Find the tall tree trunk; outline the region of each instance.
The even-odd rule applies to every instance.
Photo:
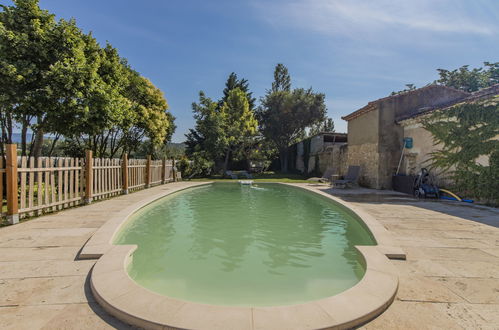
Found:
[[[13,114],[10,113],[6,114],[6,130],[7,132],[6,143],[11,144],[13,143],[12,139],[13,129],[13,124],[12,115]]]
[[[42,127],[40,126],[39,126],[36,132],[35,141],[34,139],[32,156],[36,158],[39,158],[41,155],[42,148],[44,137],[44,132]]]
[[[56,144],[60,136],[58,133],[53,140],[51,146],[51,147],[47,156],[50,157],[51,157],[54,150]]]
[[[229,159],[230,154],[230,150],[229,148],[226,152],[223,168],[223,175],[225,175],[226,171],[227,171]]]
[[[5,156],[4,151],[5,150],[4,145],[9,142],[7,142],[7,137],[5,124],[3,118],[2,119],[1,128],[1,132],[0,149],[0,153],[2,158]]]
[[[26,121],[23,120],[22,124],[21,133],[21,156],[26,156],[27,152],[27,134],[28,126],[26,122]]]

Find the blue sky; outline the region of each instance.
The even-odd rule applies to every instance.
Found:
[[[453,69],[465,64],[480,67],[483,61],[499,62],[499,0],[377,0],[287,0],[210,1],[184,0],[149,0],[135,1],[113,0],[40,0],[41,7],[63,18],[74,17],[85,32],[91,31],[102,44],[107,40],[127,58],[132,66],[164,91],[178,127],[173,139],[174,143],[183,141],[185,132],[194,125],[190,104],[197,100],[198,90],[203,90],[214,99],[220,98],[226,77],[233,71],[248,80],[255,96],[260,97],[271,84],[274,65],[284,63],[289,69],[294,87],[312,87],[317,91],[325,93],[329,116],[333,117],[338,131],[346,131],[346,123],[339,118],[353,111],[370,101],[388,95],[391,91],[403,89],[406,82],[421,86],[437,78],[436,68]]]

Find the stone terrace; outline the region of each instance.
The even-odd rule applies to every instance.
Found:
[[[451,202],[417,201],[405,195],[364,189],[346,190],[327,189],[317,184],[317,189],[325,190],[363,209],[375,217],[393,234],[397,242],[407,253],[407,261],[392,261],[400,273],[400,285],[397,298],[387,311],[366,325],[361,329],[468,329],[472,328],[499,329],[499,210]],[[161,190],[190,183],[174,183],[45,216],[13,226],[0,228],[0,329],[109,329],[114,328],[125,329],[130,328],[104,312],[94,300],[88,286],[88,274],[96,260],[77,260],[78,253],[82,246],[92,235],[112,214],[137,201]]]

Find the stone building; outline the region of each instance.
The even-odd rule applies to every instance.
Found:
[[[470,94],[465,98],[439,107],[433,107],[422,109],[419,112],[402,117],[397,120],[396,124],[403,128],[403,138],[411,138],[413,142],[412,148],[408,149],[404,149],[404,153],[403,160],[401,164],[401,172],[410,175],[415,175],[423,167],[427,167],[430,163],[431,153],[440,147],[434,143],[431,133],[424,129],[423,124],[423,120],[436,111],[444,111],[450,107],[459,103],[466,103],[485,100],[495,97],[499,97],[499,84],[486,88],[474,93]],[[475,162],[488,167],[488,156],[482,155]],[[441,182],[445,182],[446,177],[444,173],[434,173]]]
[[[493,86],[474,93],[469,93],[445,86],[432,85],[399,94],[386,97],[370,102],[365,106],[342,118],[348,122],[348,135],[337,133],[320,133],[293,146],[292,150],[296,157],[296,170],[306,174],[320,175],[330,168],[334,169],[335,173],[345,175],[349,165],[359,165],[361,169],[359,181],[359,185],[379,189],[392,189],[392,177],[396,172],[403,151],[404,154],[399,173],[411,175],[417,174],[422,167],[428,167],[430,155],[436,148],[431,134],[423,128],[422,119],[427,115],[435,111],[440,111],[462,102],[471,102],[497,96],[499,95],[499,84]],[[413,147],[409,149],[403,149],[404,138],[411,138],[413,142]],[[435,172],[440,178],[445,179],[445,174]],[[486,157],[476,162],[487,163]],[[331,142],[336,135],[336,142]]]
[[[300,172],[309,175],[307,174],[319,175],[323,173],[329,168],[334,169],[334,173],[343,173],[344,169],[346,166],[346,157],[347,133],[340,133],[322,132],[318,134],[298,143],[291,149],[296,151],[295,169]]]
[[[390,189],[392,185],[392,176],[396,171],[403,147],[404,128],[396,123],[398,119],[417,114],[425,109],[440,107],[468,97],[469,93],[438,85],[431,85],[415,90],[383,98],[370,102],[362,108],[342,118],[348,122],[348,165],[361,165],[361,171],[360,184],[369,187],[380,189]]]

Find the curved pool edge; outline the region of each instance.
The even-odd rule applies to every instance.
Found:
[[[397,258],[405,258],[404,252],[394,246],[389,232],[374,218],[350,204],[323,191],[318,190],[309,185],[289,184],[325,196],[349,209],[363,221],[376,239],[378,246],[356,246],[366,262],[366,271],[362,279],[354,286],[334,296],[301,304],[285,306],[259,307],[245,307],[210,305],[183,301],[155,293],[135,283],[129,276],[126,270],[137,245],[112,245],[112,239],[121,226],[135,211],[160,198],[181,190],[211,183],[211,181],[174,187],[149,197],[128,207],[107,222],[94,236],[98,235],[95,240],[90,239],[82,250],[83,255],[99,258],[92,271],[90,279],[91,290],[96,300],[108,313],[129,324],[148,329],[256,329],[322,329],[326,328],[347,329],[360,325],[376,317],[389,307],[396,295],[398,288],[398,278],[396,270],[387,257],[391,255]]]
[[[398,287],[398,277],[395,269],[388,259],[373,246],[356,246],[366,261],[366,272],[361,281],[351,288],[337,295],[297,305],[264,307],[244,307],[211,305],[184,301],[161,295],[141,287],[130,278],[126,270],[135,249],[136,245],[116,245],[101,257],[92,270],[90,282],[92,292],[96,300],[108,313],[129,324],[147,329],[233,329],[322,329],[326,328],[347,329],[364,323],[374,318],[387,309],[395,297]]]

